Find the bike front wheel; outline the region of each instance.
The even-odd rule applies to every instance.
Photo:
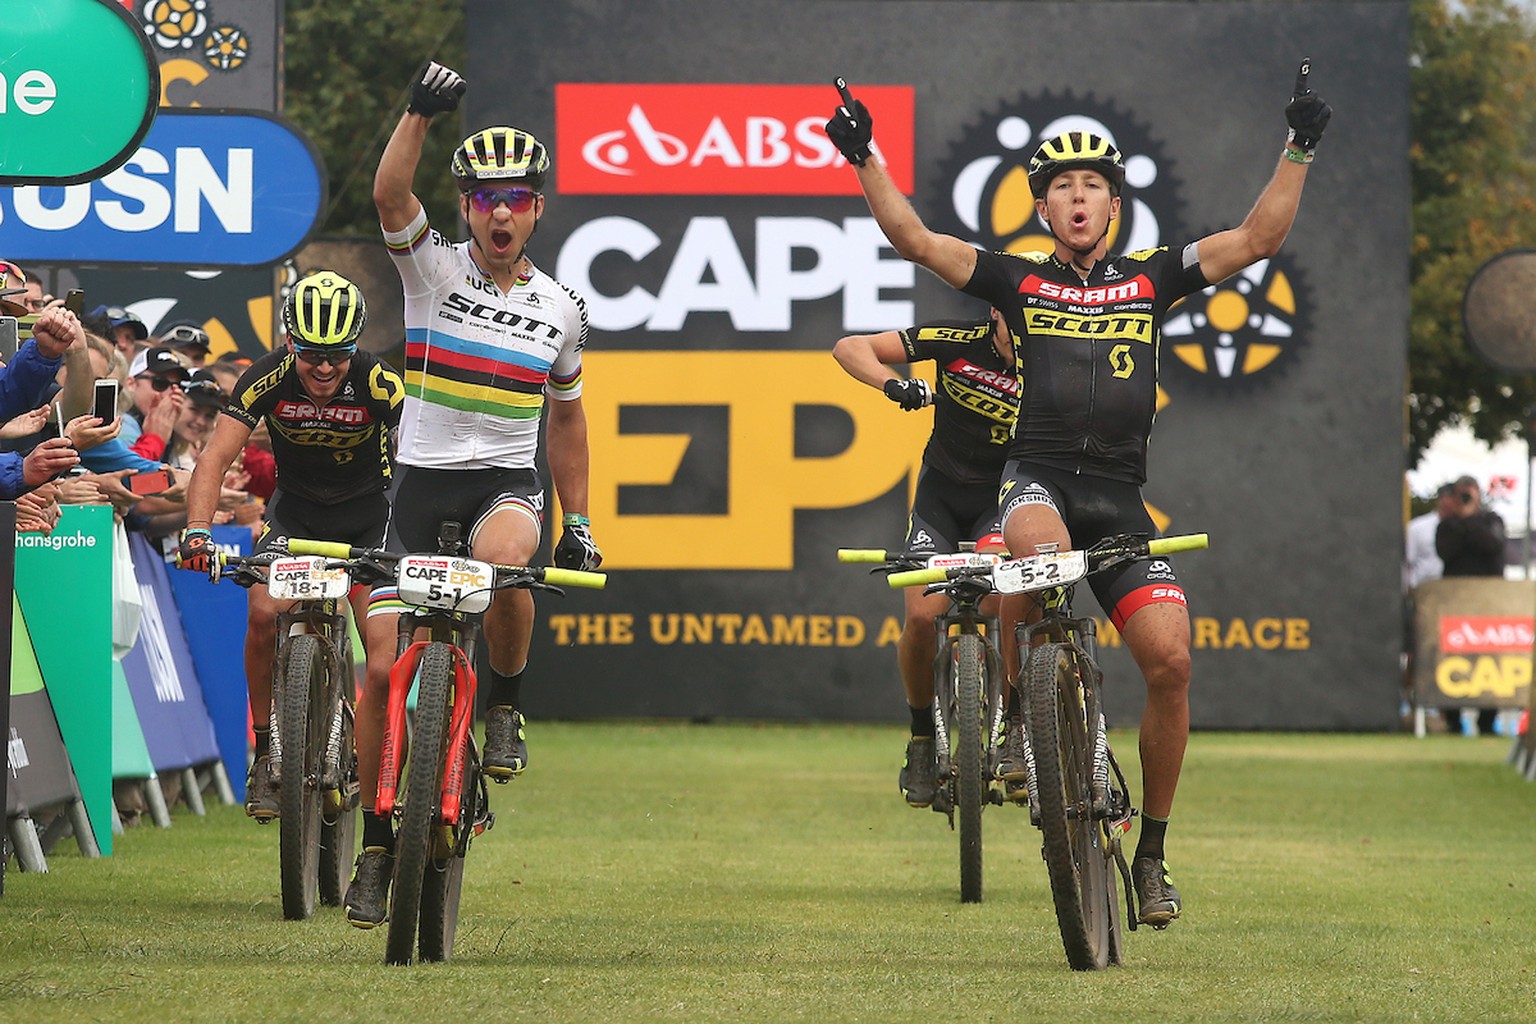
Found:
[[[337,739],[334,763],[327,755],[322,786],[322,816],[320,836],[319,894],[322,903],[329,906],[341,906],[344,900],[355,850],[359,799],[355,746],[355,726],[353,712],[355,705],[356,679],[349,639],[338,640],[343,646],[340,686],[332,688],[328,715]]]
[[[1064,644],[1048,643],[1028,651],[1024,677],[1028,727],[1044,843],[1044,855],[1063,944],[1070,966],[1076,970],[1099,970],[1109,965],[1112,950],[1109,864],[1101,823],[1094,818],[1092,794],[1092,745],[1086,719],[1083,688],[1074,651]]]
[[[982,902],[983,891],[982,811],[988,797],[983,767],[987,723],[983,710],[983,681],[986,669],[986,655],[982,638],[974,633],[963,633],[957,638],[956,691],[956,714],[951,731],[955,753],[957,811],[959,818],[961,902]]]
[[[396,837],[394,870],[385,960],[391,964],[411,964],[416,946],[418,917],[423,908],[423,889],[433,871],[432,854],[439,813],[453,685],[453,650],[449,645],[438,642],[427,645],[418,666],[417,697],[410,748],[404,773],[403,792],[396,796],[400,822]]]
[[[318,884],[321,801],[318,782],[329,720],[325,705],[325,663],[316,636],[304,633],[287,639],[280,662],[279,729],[282,756],[279,786],[280,854],[281,890],[284,918],[304,921],[313,915]]]

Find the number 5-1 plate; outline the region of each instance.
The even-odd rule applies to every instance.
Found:
[[[1052,552],[1004,562],[994,568],[992,576],[994,587],[998,592],[1008,594],[1028,592],[1073,583],[1085,576],[1087,569],[1085,551],[1074,550],[1065,552]]]
[[[268,588],[270,596],[278,600],[317,600],[347,597],[351,581],[345,568],[325,568],[327,559],[313,556],[286,558],[272,562],[269,569]]]
[[[400,559],[397,577],[399,596],[407,605],[454,610],[469,613],[484,612],[489,606],[493,592],[494,570],[490,564],[463,558],[444,556],[413,555]]]

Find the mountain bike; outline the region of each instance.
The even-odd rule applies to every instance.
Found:
[[[353,741],[356,677],[344,606],[351,582],[345,572],[326,568],[324,559],[265,554],[248,557],[221,555],[209,568],[215,581],[224,576],[245,587],[264,584],[274,600],[295,602],[277,616],[270,724],[270,761],[278,781],[281,894],[284,918],[301,921],[313,915],[317,893],[324,905],[340,906],[344,898],[355,844],[359,790]]]
[[[336,543],[290,539],[289,550],[327,558],[329,568],[346,570],[356,582],[395,581],[400,601],[410,609],[400,615],[398,657],[391,671],[375,809],[396,819],[396,839],[386,949],[386,963],[449,960],[456,931],[465,857],[472,840],[495,824],[472,730],[477,684],[473,666],[483,615],[495,591],[515,587],[563,594],[562,586],[603,588],[606,574],[574,570],[497,565],[468,558],[458,522],[443,522],[439,536],[439,551],[426,554],[403,554]],[[417,693],[415,711],[407,733],[406,706],[413,684]]]
[[[1043,833],[1043,849],[1060,931],[1069,964],[1075,970],[1101,969],[1122,962],[1123,940],[1120,883],[1124,885],[1125,915],[1135,931],[1138,917],[1130,870],[1120,844],[1136,813],[1122,772],[1108,745],[1102,699],[1104,679],[1097,662],[1096,621],[1072,614],[1072,586],[1089,575],[1129,561],[1206,548],[1206,534],[1151,539],[1126,535],[1109,538],[1085,550],[1049,551],[988,566],[936,567],[894,573],[887,578],[891,586],[951,587],[960,579],[971,579],[1000,594],[1037,594],[1038,621],[1019,624],[1016,634],[1022,668],[1019,675],[1028,770],[1026,783],[1031,819]]]
[[[983,901],[983,850],[982,811],[987,804],[1004,802],[990,785],[997,762],[999,728],[1003,714],[1002,687],[1004,674],[995,641],[1000,631],[996,617],[984,614],[979,605],[993,592],[987,576],[962,575],[935,581],[930,589],[947,593],[951,602],[949,610],[935,619],[937,650],[934,666],[935,699],[933,710],[939,789],[933,807],[948,816],[952,831],[959,816],[961,902]],[[838,560],[853,563],[878,563],[871,572],[899,573],[916,569],[941,570],[960,568],[988,570],[1003,560],[1002,556],[976,553],[963,543],[961,553],[917,556],[871,549],[840,549]]]

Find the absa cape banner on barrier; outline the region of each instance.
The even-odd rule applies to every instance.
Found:
[[[1409,9],[1407,3],[1039,3],[780,0],[758,4],[589,2],[547,6],[519,25],[519,60],[510,63],[497,33],[469,33],[463,123],[433,125],[433,133],[512,123],[550,145],[556,165],[530,259],[586,299],[590,325],[581,393],[591,442],[590,522],[611,579],[607,590],[540,599],[531,665],[539,680],[581,679],[582,686],[527,685],[530,714],[906,719],[895,655],[903,602],[864,570],[835,562],[837,548],[900,546],[929,423],[845,374],[829,353],[840,336],[987,317],[987,307],[898,257],[875,224],[855,178],[821,128],[839,103],[837,75],[868,103],[876,144],[927,226],[994,252],[1050,251],[1027,185],[1028,160],[1044,138],[1071,129],[1104,134],[1126,155],[1127,185],[1108,243],[1115,253],[1185,245],[1243,221],[1283,157],[1287,106],[1301,58],[1312,56],[1311,86],[1340,112],[1309,169],[1300,212],[1280,254],[1182,301],[1134,362],[1156,368],[1159,406],[1143,498],[1166,533],[1208,532],[1212,548],[1172,560],[1188,598],[1195,642],[1191,716],[1196,728],[1396,729],[1409,233]],[[1113,724],[1139,720],[1146,686],[1112,629],[1101,629]],[[1050,25],[1112,25],[1073,54]],[[493,24],[505,12],[496,0],[466,0],[467,24]],[[427,209],[433,228],[457,238],[456,211]],[[1082,587],[1080,611],[1100,612]],[[1103,350],[1117,371],[1128,354]]]

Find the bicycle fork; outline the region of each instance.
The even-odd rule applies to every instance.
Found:
[[[476,684],[475,676],[462,651],[450,645],[454,668],[452,707],[439,808],[442,822],[448,825],[459,825],[464,781],[464,756],[472,724]],[[403,752],[399,740],[404,736],[407,698],[425,649],[435,641],[422,640],[411,643],[391,667],[387,722],[381,754],[377,814],[392,814],[396,798]]]

